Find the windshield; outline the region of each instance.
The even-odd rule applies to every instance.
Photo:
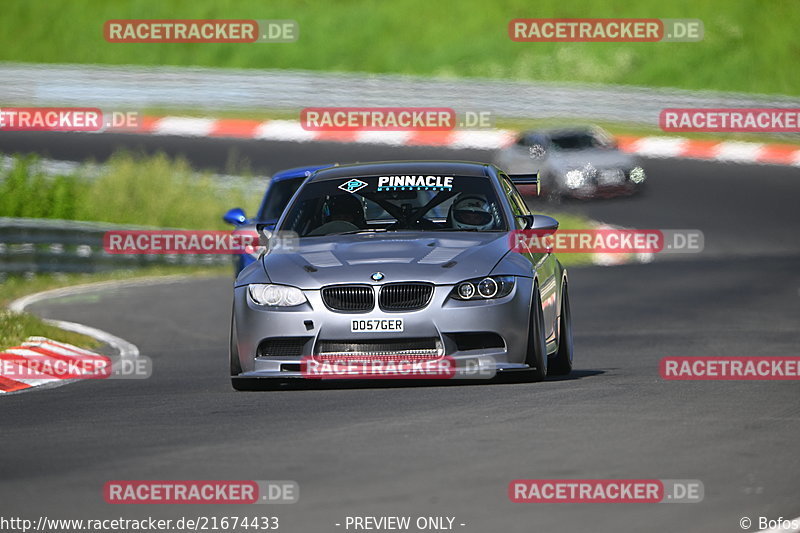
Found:
[[[551,140],[554,147],[559,150],[582,150],[598,148],[609,148],[608,144],[596,136],[589,133],[577,133],[575,134],[553,136]]]
[[[304,177],[289,179],[274,182],[269,186],[260,210],[257,217],[258,221],[270,221],[278,219],[291,198],[306,178]]]
[[[301,237],[308,237],[350,233],[394,231],[507,231],[505,219],[490,179],[485,177],[437,176],[405,176],[350,177],[309,183],[303,188],[287,214],[282,230],[295,232]]]

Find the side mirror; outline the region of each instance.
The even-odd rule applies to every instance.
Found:
[[[259,246],[269,247],[270,243],[269,242],[272,235],[272,224],[256,224],[256,230],[258,234],[258,238]]]
[[[223,221],[232,225],[237,226],[244,224],[246,222],[247,218],[244,211],[240,208],[237,207],[230,210],[223,215]]]
[[[534,219],[535,215],[515,215],[515,218],[522,220],[524,222],[524,226],[523,229],[525,230],[532,229],[532,227],[534,223]]]
[[[527,229],[551,231],[555,232],[559,226],[559,222],[555,219],[551,217],[544,215],[532,215],[532,222],[531,227],[525,229]]]

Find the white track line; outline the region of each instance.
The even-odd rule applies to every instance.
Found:
[[[129,280],[115,280],[77,285],[55,289],[48,290],[28,295],[13,301],[8,305],[8,309],[14,312],[24,312],[25,308],[35,303],[46,300],[62,297],[70,296],[93,290],[97,290],[132,287],[130,286],[151,285],[192,279],[182,275],[165,276],[144,278]]]
[[[204,137],[209,135],[217,121],[213,119],[182,117],[165,117],[156,124],[154,133],[161,135],[195,136]]]

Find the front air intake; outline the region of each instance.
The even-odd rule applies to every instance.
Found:
[[[380,291],[379,298],[379,304],[381,309],[387,311],[408,311],[421,309],[427,306],[431,299],[433,293],[434,285],[427,283],[395,283],[383,286]]]
[[[322,300],[328,308],[335,311],[348,312],[365,312],[374,309],[374,292],[372,287],[364,285],[341,285],[322,288]]]

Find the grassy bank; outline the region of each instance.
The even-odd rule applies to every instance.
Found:
[[[35,158],[19,157],[4,171],[0,172],[0,216],[61,219],[195,229],[229,229],[221,220],[221,215],[229,208],[238,205],[252,210],[261,198],[256,196],[250,197],[240,188],[221,189],[209,175],[196,173],[186,161],[161,155],[149,157],[121,153],[114,156],[89,178],[80,168],[71,175],[52,176],[44,173]],[[20,314],[1,311],[10,301],[30,293],[77,284],[151,276],[175,275],[231,275],[233,269],[227,265],[223,267],[198,267],[162,266],[95,274],[38,275],[31,277],[11,276],[0,280],[0,349],[18,344],[30,336],[43,336],[89,348],[97,347],[97,342],[92,338],[60,330],[27,313]]]
[[[196,173],[184,159],[172,159],[164,155],[148,156],[136,156],[126,153],[120,153],[113,156],[106,165],[100,167],[99,175],[89,178],[78,169],[72,175],[48,176],[41,169],[35,157],[17,157],[9,168],[0,172],[0,216],[61,219],[211,230],[230,228],[221,221],[221,215],[231,207],[240,206],[252,212],[261,198],[245,192],[251,187],[221,189],[208,174]]]
[[[587,82],[800,95],[800,70],[793,68],[799,55],[795,29],[800,18],[800,5],[794,0],[741,0],[737,2],[682,0],[625,2],[606,0],[588,3],[583,0],[506,0],[495,2],[479,0],[406,0],[394,2],[351,0],[336,2],[307,2],[300,0],[181,0],[174,2],[147,0],[126,3],[89,0],[54,3],[48,0],[6,0],[0,20],[0,60],[38,62],[205,66],[237,68],[272,68],[419,74],[426,75]],[[506,28],[512,18],[699,18],[705,23],[705,40],[695,43],[517,43],[510,40]],[[106,43],[101,32],[106,19],[294,19],[300,24],[299,41],[286,44],[130,44]]]
[[[0,350],[18,345],[31,336],[43,336],[58,341],[67,343],[86,348],[95,348],[101,345],[98,341],[90,337],[76,333],[62,330],[46,323],[36,316],[25,313],[15,313],[8,311],[0,310]]]

